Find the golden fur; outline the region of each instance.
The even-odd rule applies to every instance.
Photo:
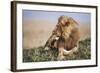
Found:
[[[58,48],[59,50],[58,59],[62,59],[65,57],[62,55],[66,54],[70,54],[73,50],[73,49],[77,49],[76,48],[78,49],[78,42],[79,44],[80,34],[78,24],[73,18],[66,16],[60,16],[58,20],[58,22],[54,30],[53,31],[53,32],[51,36],[47,41],[45,47],[48,46],[46,47],[54,48]],[[57,38],[59,39],[54,39]]]

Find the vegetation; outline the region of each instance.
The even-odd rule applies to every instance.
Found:
[[[58,49],[53,48],[53,49],[48,50],[44,50],[42,46],[41,47],[28,49],[23,49],[23,62],[39,62],[43,61],[41,62],[46,61],[57,61]],[[67,55],[65,60],[78,60],[87,59],[91,59],[91,46],[90,42],[91,42],[90,38],[88,38],[79,42],[79,48],[78,52],[68,55]]]

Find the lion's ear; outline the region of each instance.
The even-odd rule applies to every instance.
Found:
[[[68,19],[69,23],[74,24],[79,24],[71,17],[69,17],[69,21]]]

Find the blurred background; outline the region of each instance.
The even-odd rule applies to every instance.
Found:
[[[46,42],[48,38],[49,38],[52,33],[52,31],[55,27],[58,21],[58,18],[62,15],[69,16],[73,18],[77,23],[78,21],[80,32],[81,32],[81,36],[80,40],[82,40],[88,37],[90,37],[91,33],[90,30],[91,32],[90,28],[91,30],[91,24],[90,26],[91,22],[90,24],[91,20],[90,22],[91,14],[89,13],[85,13],[69,12],[63,12],[57,11],[59,12],[47,11],[41,11],[27,10],[23,10],[23,48],[26,49],[32,48],[34,47],[43,46]]]

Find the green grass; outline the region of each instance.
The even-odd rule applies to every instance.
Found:
[[[53,49],[48,50],[44,50],[42,47],[41,45],[41,47],[28,49],[23,49],[23,62],[39,62],[43,61],[41,62],[46,61],[57,61],[58,49],[53,48]],[[80,60],[87,59],[91,59],[91,46],[90,42],[91,42],[90,38],[88,38],[84,40],[79,42],[79,51],[76,53],[70,54],[72,55],[67,55],[65,59],[66,60]]]

